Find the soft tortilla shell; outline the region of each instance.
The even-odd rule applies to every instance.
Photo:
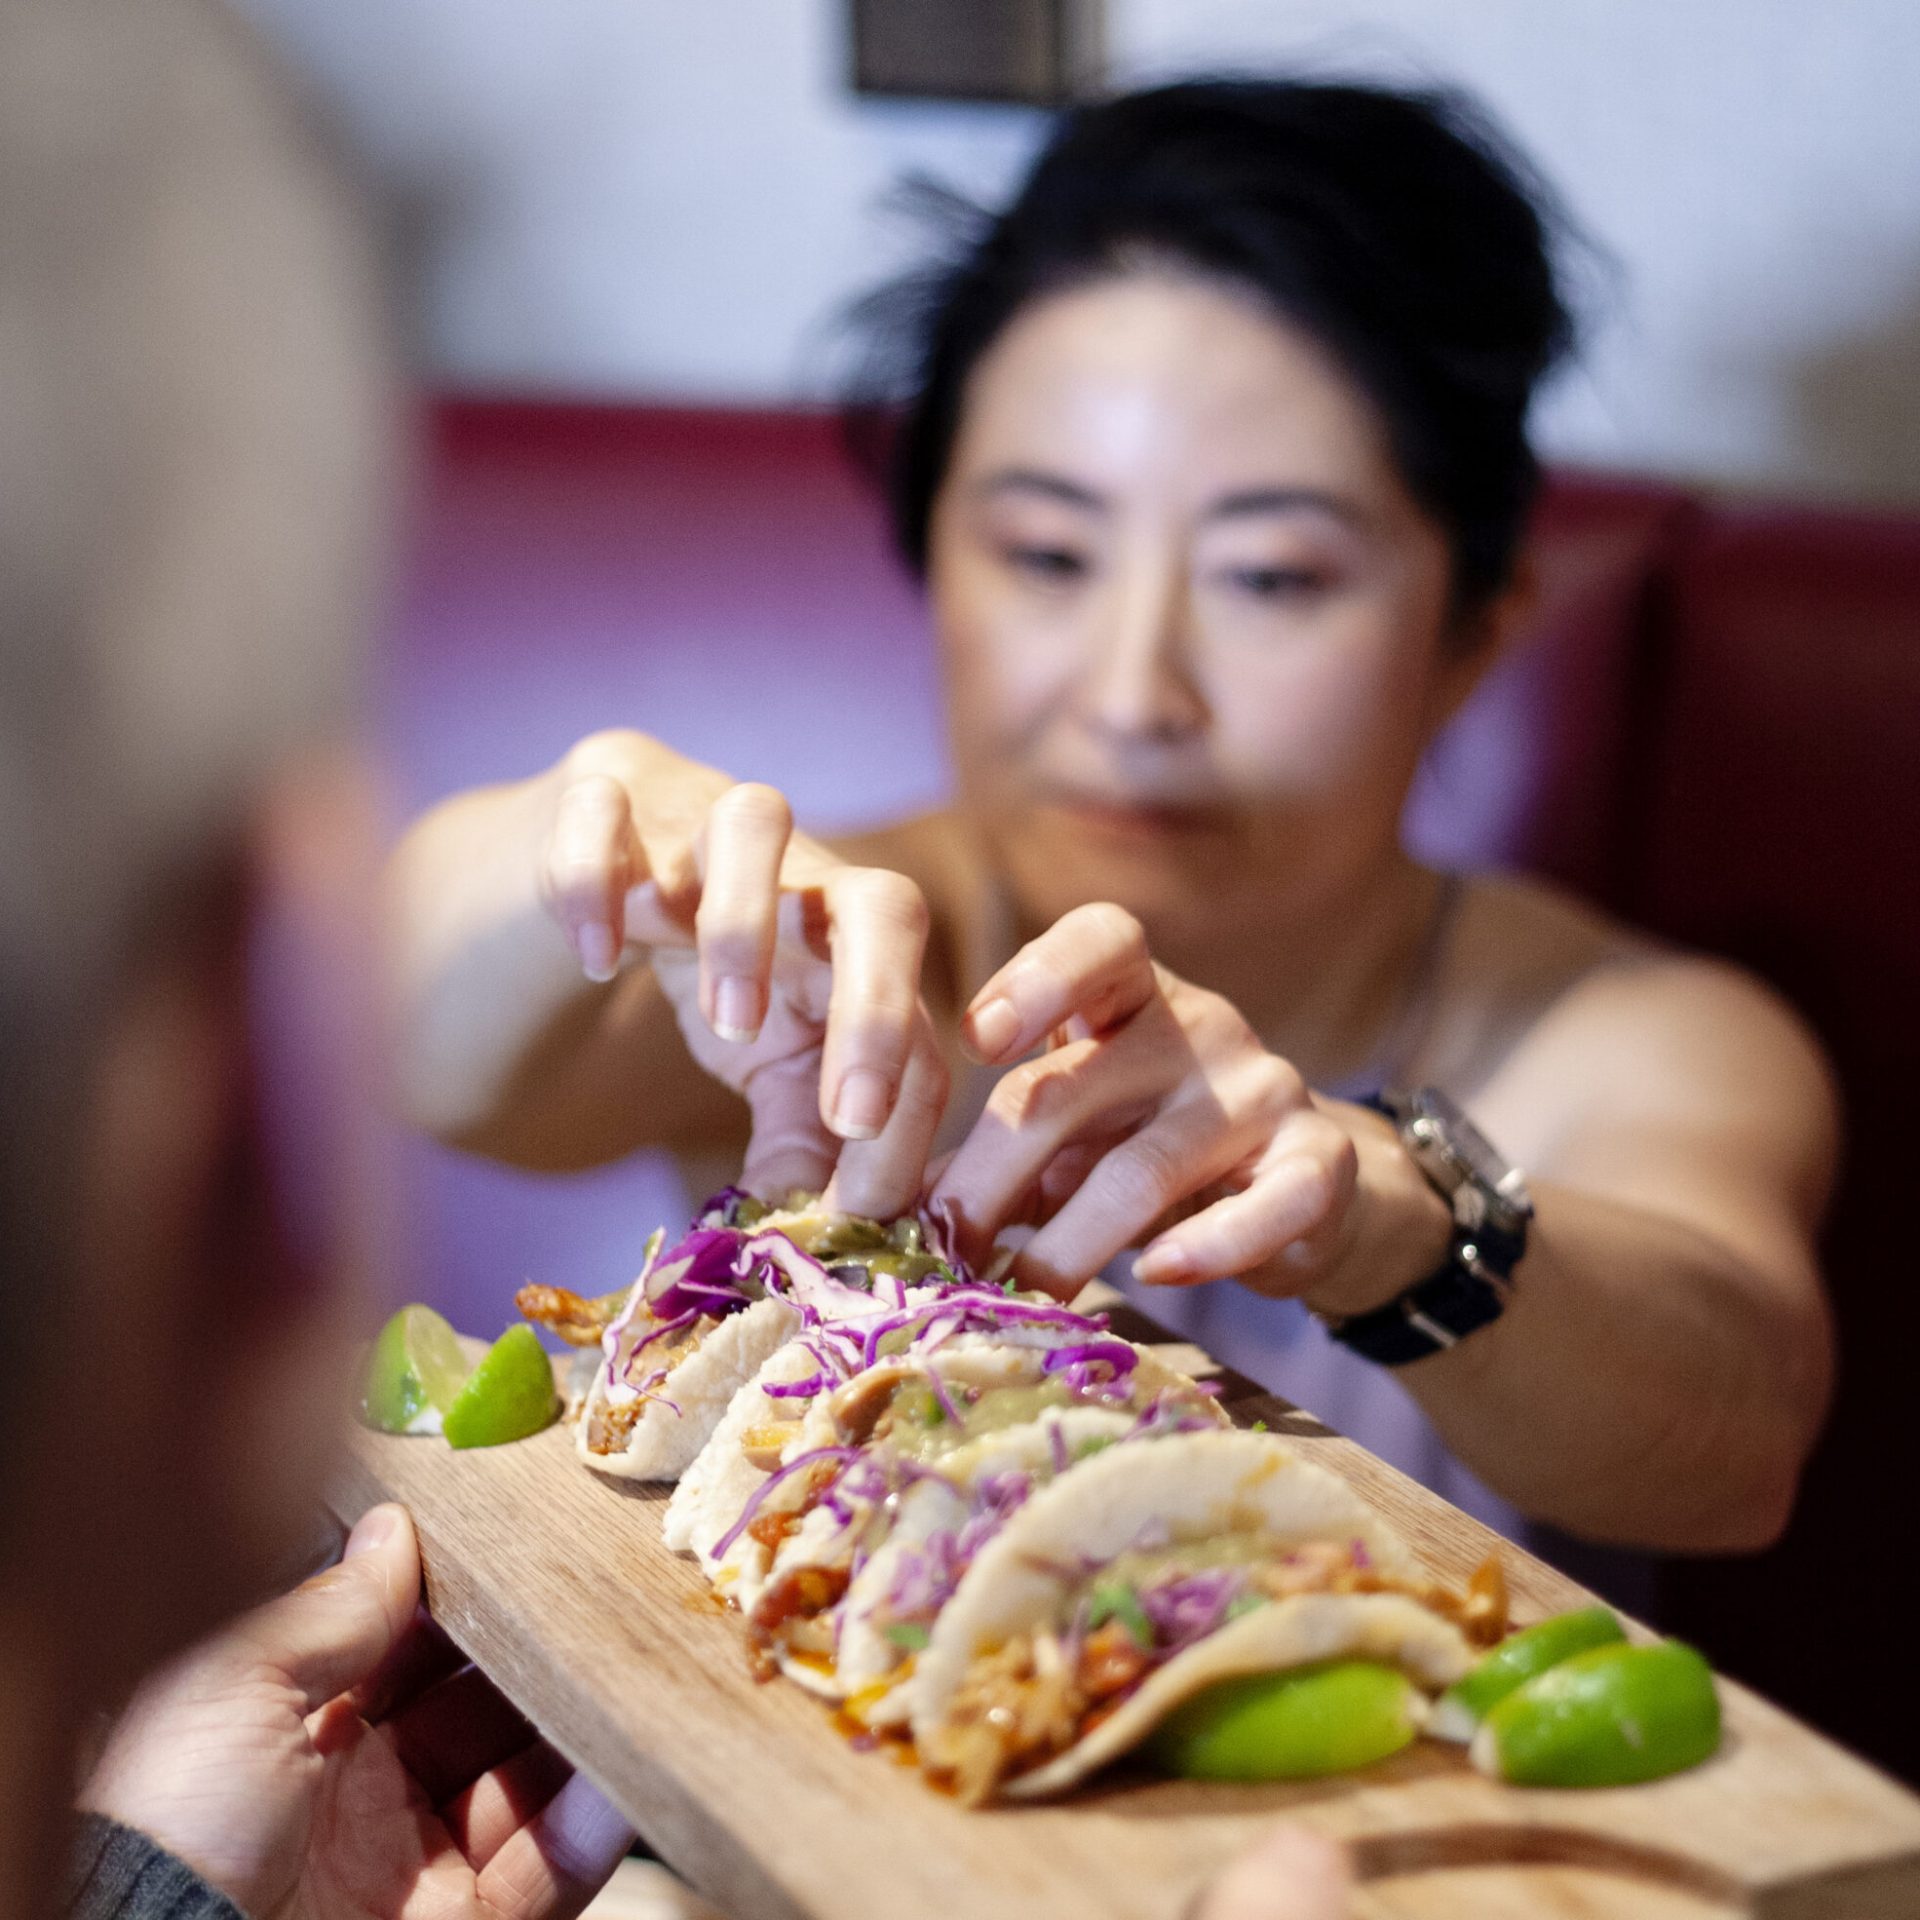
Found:
[[[766,1386],[799,1382],[820,1370],[818,1359],[805,1345],[790,1340],[773,1351],[733,1395],[712,1434],[680,1479],[663,1518],[663,1537],[671,1550],[707,1556],[732,1524],[766,1473],[743,1453],[744,1435],[755,1427],[786,1423],[799,1433],[802,1409],[793,1401],[767,1396]]]
[[[1243,1674],[1285,1671],[1330,1660],[1368,1660],[1396,1666],[1432,1693],[1458,1681],[1472,1663],[1473,1651],[1458,1628],[1402,1594],[1298,1595],[1248,1613],[1170,1659],[1117,1711],[1073,1747],[1042,1766],[1013,1778],[1003,1789],[1006,1798],[1031,1799],[1065,1790],[1127,1752],[1182,1701],[1217,1681]]]
[[[606,1398],[605,1371],[599,1371],[576,1429],[576,1450],[587,1466],[613,1477],[642,1480],[674,1479],[683,1473],[695,1460],[720,1423],[736,1393],[799,1326],[798,1312],[785,1299],[769,1296],[724,1319],[706,1335],[694,1352],[669,1371],[656,1396],[645,1404],[619,1453],[599,1453],[587,1446],[593,1414]]]
[[[973,1661],[1017,1635],[1047,1625],[1082,1567],[1110,1561],[1152,1529],[1171,1543],[1254,1529],[1282,1543],[1358,1539],[1382,1573],[1416,1579],[1419,1571],[1402,1542],[1342,1479],[1299,1458],[1273,1436],[1237,1430],[1168,1436],[1148,1448],[1119,1447],[1095,1455],[1035,1494],[977,1556],[938,1620],[914,1674],[912,1717],[916,1740],[934,1732]]]

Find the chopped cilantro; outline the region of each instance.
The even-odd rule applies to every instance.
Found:
[[[943,1424],[948,1416],[938,1397],[930,1388],[909,1386],[902,1389],[895,1403],[900,1415],[914,1424],[923,1427],[931,1427]]]
[[[1246,1592],[1238,1595],[1229,1603],[1224,1618],[1230,1621],[1238,1618],[1267,1604],[1266,1597],[1258,1593]]]
[[[884,1638],[894,1645],[908,1651],[921,1651],[929,1644],[930,1630],[925,1624],[907,1621],[888,1623],[881,1629]]]
[[[1108,1578],[1095,1582],[1089,1593],[1088,1627],[1096,1628],[1111,1620],[1117,1621],[1140,1646],[1149,1648],[1153,1642],[1153,1630],[1134,1587],[1123,1580]]]

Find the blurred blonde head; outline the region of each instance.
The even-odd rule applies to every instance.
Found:
[[[45,1910],[32,1889],[66,1771],[56,1744],[86,1707],[249,1594],[284,1548],[323,1458],[314,1358],[337,1311],[344,1245],[290,1217],[256,1124],[261,1084],[254,974],[262,940],[295,957],[352,908],[367,813],[347,742],[390,490],[390,353],[376,245],[339,166],[247,34],[207,0],[0,0],[0,1080],[8,1099],[0,1156],[0,1232],[10,1267],[0,1306],[0,1792],[0,1910]],[[316,1062],[349,1059],[351,1018],[334,967],[286,964],[284,1020]],[[310,1193],[337,1196],[352,1095],[344,1088],[295,1154]]]

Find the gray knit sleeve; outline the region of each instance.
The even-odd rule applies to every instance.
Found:
[[[145,1834],[90,1813],[79,1820],[71,1858],[66,1912],[70,1920],[246,1920],[240,1908]]]

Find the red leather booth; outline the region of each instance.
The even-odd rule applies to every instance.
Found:
[[[1831,1048],[1847,1097],[1850,1149],[1827,1249],[1844,1350],[1840,1401],[1787,1540],[1757,1559],[1671,1565],[1664,1578],[1663,1623],[1698,1640],[1721,1664],[1910,1778],[1920,1779],[1920,1673],[1906,1636],[1920,1609],[1920,1563],[1906,1546],[1920,1446],[1904,1395],[1920,1344],[1920,1275],[1906,1215],[1920,1179],[1913,1100],[1920,1083],[1920,520],[1721,503],[1666,485],[1561,473],[1543,503],[1534,544],[1542,591],[1535,627],[1434,749],[1410,809],[1409,832],[1436,859],[1526,867],[1558,877],[1642,925],[1754,967],[1802,1006]],[[877,511],[842,465],[832,424],[813,416],[458,401],[430,416],[426,490],[387,671],[384,717],[405,803],[535,768],[592,726],[638,724],[738,773],[777,780],[812,823],[840,826],[936,801],[945,771],[922,611],[886,552]],[[621,1282],[655,1218],[681,1204],[658,1167],[625,1168],[571,1182],[534,1181],[415,1146],[420,1292],[481,1329],[504,1320],[512,1287],[530,1275],[601,1289]]]

